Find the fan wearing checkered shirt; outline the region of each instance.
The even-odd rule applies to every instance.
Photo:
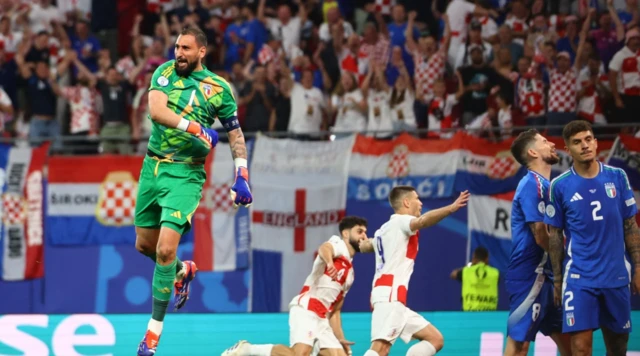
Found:
[[[235,206],[248,206],[253,201],[248,183],[247,152],[243,134],[238,123],[236,102],[228,82],[203,67],[202,61],[206,53],[207,43],[205,34],[197,28],[185,28],[177,39],[175,46],[175,59],[162,64],[153,74],[149,90],[149,117],[152,121],[151,135],[140,175],[135,213],[136,239],[136,249],[154,260],[155,267],[152,285],[153,312],[144,337],[139,345],[137,355],[150,356],[155,354],[162,330],[164,318],[173,289],[175,294],[174,307],[179,310],[187,301],[191,283],[197,270],[196,265],[191,261],[180,261],[175,255],[181,236],[191,229],[191,218],[197,207],[202,195],[202,189],[206,176],[204,165],[205,158],[218,141],[218,133],[210,128],[217,116],[227,132],[236,168],[236,178],[230,192]]]

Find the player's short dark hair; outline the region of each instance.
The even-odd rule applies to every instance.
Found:
[[[196,42],[199,47],[207,47],[207,38],[204,32],[198,28],[196,27],[185,27],[181,30],[180,35],[182,36],[187,35],[191,35],[195,37]]]
[[[404,186],[395,186],[391,191],[389,195],[389,202],[393,209],[396,210],[400,207],[400,203],[406,194],[416,191],[414,187],[410,186]]]
[[[488,250],[484,247],[480,246],[475,249],[473,255],[476,260],[478,260],[483,261],[488,259],[489,258],[489,254]]]
[[[340,233],[345,230],[349,230],[356,226],[362,226],[367,227],[367,220],[363,218],[356,216],[346,216],[340,221],[339,225],[339,229]]]
[[[591,125],[588,121],[582,120],[574,120],[567,124],[563,129],[562,135],[565,143],[568,143],[571,137],[581,132],[590,131],[588,132],[594,133]]]
[[[535,129],[530,129],[520,133],[517,137],[513,142],[511,146],[510,150],[515,160],[523,166],[528,167],[529,158],[527,152],[530,146],[535,140],[536,136],[540,133]]]

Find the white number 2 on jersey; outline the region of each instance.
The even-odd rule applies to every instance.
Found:
[[[592,216],[594,221],[603,220],[603,217],[599,215],[598,216],[598,212],[601,210],[601,203],[598,201],[593,201],[589,204],[594,207],[592,211]]]

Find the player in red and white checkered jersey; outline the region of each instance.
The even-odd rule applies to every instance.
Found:
[[[438,46],[436,38],[427,32],[422,33],[417,43],[415,41],[411,33],[417,14],[414,10],[408,13],[408,20],[407,29],[405,33],[406,41],[406,52],[412,54],[415,66],[414,73],[414,80],[416,87],[416,99],[420,100],[426,103],[430,102],[433,97],[433,89],[434,83],[444,77],[446,58],[450,41],[450,29],[447,15],[442,16],[445,22],[445,30],[440,48]]]
[[[440,332],[424,318],[406,306],[406,301],[409,280],[412,274],[418,250],[418,231],[427,227],[435,225],[443,219],[466,205],[470,195],[466,190],[449,206],[433,210],[421,215],[422,204],[414,187],[407,186],[396,186],[390,192],[389,201],[394,211],[389,220],[376,231],[374,238],[360,244],[361,252],[376,252],[376,272],[374,276],[371,297],[372,313],[371,347],[364,356],[387,356],[393,344],[400,337],[406,344],[413,338],[421,340],[407,351],[407,355],[415,355],[434,356],[443,346],[443,338]]]
[[[588,60],[587,66],[580,71],[578,79],[578,95],[579,99],[578,106],[578,116],[593,123],[605,125],[607,122],[603,112],[602,97],[606,96],[610,90],[609,87],[609,77],[604,71],[600,57],[594,53]]]
[[[339,225],[340,236],[333,236],[318,249],[318,254],[314,261],[311,273],[306,279],[300,294],[294,297],[289,305],[290,347],[283,345],[253,345],[245,341],[241,341],[225,351],[221,356],[277,356],[310,355],[315,347],[320,351],[326,350],[329,354],[340,355],[351,354],[350,349],[351,342],[346,341],[341,325],[340,312],[344,299],[354,280],[352,261],[354,254],[360,251],[360,244],[367,242],[367,223],[365,219],[353,216],[349,216],[342,219]]]
[[[616,122],[623,123],[630,123],[637,122],[638,114],[640,110],[640,31],[633,29],[627,32],[625,39],[625,46],[615,54],[609,64],[611,89],[618,110],[615,116]]]

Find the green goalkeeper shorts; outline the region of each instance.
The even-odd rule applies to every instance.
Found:
[[[206,174],[203,164],[192,164],[168,161],[145,156],[138,184],[134,224],[138,227],[157,229],[163,226],[181,230],[179,233],[183,234],[189,231],[191,227],[191,219],[201,199],[203,185],[206,179]]]

